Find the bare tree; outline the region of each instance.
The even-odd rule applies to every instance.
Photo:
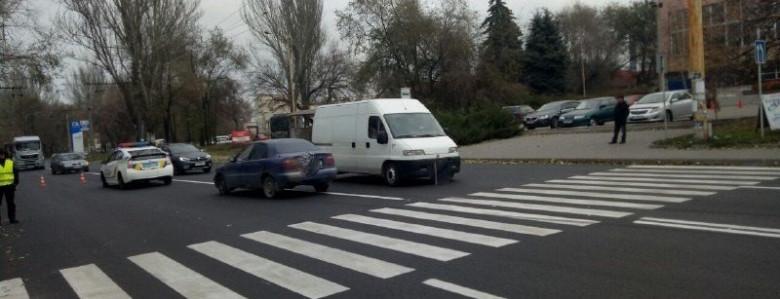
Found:
[[[173,57],[173,50],[182,47],[180,36],[188,36],[199,16],[197,9],[199,2],[194,0],[61,0],[68,11],[61,15],[57,22],[69,41],[90,51],[91,57],[81,57],[100,65],[117,85],[126,107],[136,128],[136,138],[143,140],[148,132],[148,126],[154,126],[153,108],[160,100],[161,87],[167,64]]]
[[[51,33],[47,32],[38,22],[39,17],[36,11],[28,5],[29,0],[0,0],[0,88],[10,88],[12,82],[23,82],[31,80],[37,83],[50,83],[52,73],[59,65],[59,57],[55,54],[56,48]]]
[[[269,83],[267,86],[286,93],[291,102],[295,101],[293,106],[297,108],[304,108],[309,107],[316,84],[312,78],[313,70],[317,56],[324,45],[326,37],[321,27],[322,15],[322,0],[245,0],[242,9],[242,16],[256,40],[262,45],[270,49],[276,62],[276,70],[272,64],[262,62],[258,64],[259,68],[258,74],[264,76],[272,76],[272,78],[258,78]],[[282,81],[287,84],[281,85]]]

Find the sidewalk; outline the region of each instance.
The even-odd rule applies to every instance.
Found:
[[[509,160],[533,162],[560,162],[583,163],[595,162],[608,163],[646,163],[691,164],[754,165],[773,165],[780,166],[780,149],[734,149],[712,150],[678,150],[649,148],[654,141],[664,139],[664,129],[632,131],[630,124],[626,144],[608,144],[612,137],[612,132],[542,134],[521,136],[503,140],[490,141],[458,148],[462,158],[473,160]],[[693,129],[668,129],[668,137],[671,138],[692,133]]]

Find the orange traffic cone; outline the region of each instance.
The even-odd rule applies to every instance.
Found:
[[[80,180],[81,184],[86,184],[87,182],[86,178],[83,172],[81,172],[80,175]]]
[[[40,186],[41,188],[46,187],[46,185],[45,180],[43,175],[41,175],[40,178]]]
[[[737,103],[737,107],[740,108],[742,108],[744,105],[743,101],[740,98]]]

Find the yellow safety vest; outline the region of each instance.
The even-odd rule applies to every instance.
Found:
[[[13,166],[13,162],[10,158],[5,160],[5,164],[4,166],[0,166],[0,186],[5,186],[12,185],[14,182]]]

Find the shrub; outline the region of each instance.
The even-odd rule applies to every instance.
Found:
[[[441,125],[447,130],[449,136],[459,145],[465,145],[477,143],[486,140],[507,138],[518,135],[521,131],[519,122],[515,116],[504,111],[502,111],[500,107],[489,105],[478,106],[464,111],[457,111],[437,112],[436,116]]]

